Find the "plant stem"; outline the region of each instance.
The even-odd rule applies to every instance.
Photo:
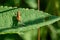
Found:
[[[38,28],[38,40],[40,40],[40,28]],[[40,0],[38,0],[38,10],[40,10]]]
[[[38,10],[40,10],[40,0],[38,0]]]

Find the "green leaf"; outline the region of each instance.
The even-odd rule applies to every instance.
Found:
[[[54,16],[49,14],[42,11],[32,9],[28,9],[27,7],[27,9],[23,8],[9,7],[6,6],[2,7],[4,6],[0,6],[0,34],[7,34],[7,33],[11,34],[16,33],[20,35],[24,40],[29,40],[27,39],[32,40],[36,40],[37,38],[36,39],[37,35],[37,29],[44,26],[52,24],[55,22],[60,20],[60,17]],[[18,9],[20,11],[21,17],[21,22],[17,22],[16,17]],[[8,40],[9,39],[10,39],[9,37],[4,38]],[[13,37],[12,39],[14,39]],[[26,25],[23,25],[24,24]],[[35,32],[36,32],[36,33],[35,34]],[[7,39],[7,38],[8,38],[8,39]]]
[[[37,4],[36,0],[25,0],[26,3],[32,8],[33,8],[37,9]]]
[[[0,7],[0,34],[6,34],[6,33],[20,33],[23,34],[24,32],[29,31],[29,30],[38,29],[39,27],[42,27],[51,24],[57,21],[60,20],[60,17],[57,17],[57,16],[53,16],[49,14],[41,11],[35,10],[34,9],[24,9],[24,8],[12,8],[12,7],[7,7],[5,6],[5,7],[2,6]],[[19,9],[20,12],[21,12],[21,22],[18,23],[15,17],[16,17],[16,15],[18,10]],[[47,20],[45,22],[44,19],[46,19],[47,18]],[[23,22],[25,25],[23,25]],[[17,25],[17,24],[19,24]],[[18,26],[19,25],[19,26]]]

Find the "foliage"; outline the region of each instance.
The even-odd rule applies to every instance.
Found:
[[[40,10],[46,11],[45,12],[39,11],[39,13],[44,13],[46,12],[49,13],[49,15],[52,14],[51,16],[45,18],[45,16],[44,17],[42,16],[43,19],[40,19],[44,21],[41,21],[41,23],[40,24],[37,24],[42,28],[40,28],[40,32],[41,32],[41,40],[60,40],[59,36],[60,37],[60,21],[58,21],[60,19],[57,17],[56,16],[60,16],[60,0],[42,0],[40,1]],[[3,29],[4,28],[4,31],[1,30],[2,32],[1,32],[3,35],[1,35],[4,38],[4,36],[6,36],[6,35],[11,35],[6,37],[6,40],[8,40],[9,37],[12,38],[11,40],[15,38],[16,38],[16,40],[18,40],[19,39],[19,35],[18,34],[6,34],[7,32],[6,31],[9,31],[8,33],[16,33],[16,31],[14,31],[12,32],[13,29],[11,30],[11,29],[9,29],[9,27],[3,27],[3,26],[9,26],[12,27],[11,25],[13,24],[13,20],[10,17],[11,17],[14,15],[16,16],[16,13],[17,13],[18,9],[21,11],[22,10],[22,12],[21,13],[25,13],[25,11],[23,12],[23,9],[27,11],[29,10],[29,11],[32,10],[33,11],[33,9],[24,9],[24,8],[34,8],[34,9],[37,9],[37,0],[0,0],[0,5],[3,5],[3,6],[0,6],[0,13],[2,13],[0,14],[0,18],[1,18],[0,20],[1,20],[1,23],[0,23],[2,27],[0,29]],[[31,31],[31,33],[30,32],[25,33],[26,35],[24,35],[24,37],[21,38],[24,38],[25,40],[29,40],[30,39],[30,40],[37,40],[37,35],[35,36],[35,34],[34,33],[36,33],[37,34],[37,30],[36,31]],[[20,8],[17,8],[17,9],[13,8],[13,7],[20,7]],[[31,19],[29,18],[30,16],[28,14],[25,14],[29,16],[28,19]],[[7,6],[13,6],[13,7],[10,7],[8,8]],[[5,30],[5,28],[8,28],[9,30]],[[38,11],[38,10],[34,10],[34,12],[33,13],[35,13],[35,11]],[[53,25],[48,25],[49,24],[53,23]],[[17,38],[16,37],[14,37],[14,35],[17,35]],[[56,16],[53,16],[53,18],[52,18],[52,15],[56,15]],[[9,25],[6,24],[11,23],[11,25],[9,24]],[[48,26],[43,26],[43,25],[48,25]],[[28,35],[29,35],[29,38],[27,39]],[[5,22],[8,22],[8,23],[5,24]],[[35,26],[35,24],[33,24],[33,26]],[[32,29],[32,25],[30,25]],[[12,16],[8,15],[11,14]],[[20,22],[18,23],[19,26]],[[24,29],[28,27],[29,28],[28,26],[26,27]],[[10,10],[10,9],[13,9],[13,10]],[[3,17],[1,17],[1,14]],[[22,23],[25,23],[22,21]],[[46,21],[46,24],[44,23]],[[17,31],[19,27],[17,28]],[[40,27],[37,27],[35,29]],[[20,39],[20,40],[23,40],[23,39]],[[30,14],[31,12],[28,13]],[[4,8],[3,6],[5,6]],[[35,14],[33,14],[34,16]],[[4,18],[3,20],[2,18]],[[10,18],[10,20],[8,20]],[[50,17],[51,19],[49,19]],[[47,19],[49,19],[48,21]],[[6,21],[7,19],[8,21]],[[58,21],[57,23],[56,21]],[[30,39],[31,37],[32,39]],[[41,16],[41,15],[38,15]],[[5,19],[6,16],[6,19]],[[25,18],[22,18],[25,19]],[[26,30],[23,30],[26,31]],[[36,39],[33,39],[36,38]],[[23,7],[21,8],[21,7]],[[44,14],[44,15],[46,15]],[[33,18],[35,18],[33,17]],[[10,21],[12,21],[10,22]],[[2,24],[2,23],[4,23]],[[2,26],[2,25],[4,25]],[[31,34],[31,33],[33,33]],[[2,39],[0,38],[0,39]],[[9,10],[8,9],[9,9]],[[14,11],[14,12],[13,11]],[[36,12],[37,13],[37,12]],[[7,15],[6,15],[7,14]],[[12,14],[13,14],[13,15]],[[31,14],[32,15],[32,14]],[[4,15],[4,16],[3,15]],[[27,19],[27,18],[26,18]],[[2,19],[2,20],[1,19]],[[32,19],[33,20],[33,19]],[[35,19],[34,19],[35,20]],[[46,19],[46,20],[45,19]],[[5,21],[4,21],[5,20]],[[53,21],[54,20],[54,21]],[[9,21],[9,22],[8,21]],[[52,21],[52,22],[51,22]],[[34,22],[35,23],[35,22]],[[55,23],[54,22],[55,22]],[[14,27],[13,27],[14,28]],[[34,28],[34,27],[33,27]],[[19,29],[20,30],[20,29]],[[23,33],[22,34],[23,34]],[[21,35],[20,35],[21,36]],[[23,36],[23,35],[22,36]],[[32,35],[32,36],[31,35]],[[34,36],[33,36],[34,35]],[[11,37],[10,37],[11,36]],[[13,37],[13,38],[12,37]],[[25,37],[25,38],[24,38]],[[18,39],[17,39],[18,38]],[[25,39],[26,38],[26,39]],[[49,38],[49,39],[48,38]]]
[[[40,27],[42,27],[53,23],[60,20],[60,17],[54,16],[44,12],[32,9],[18,8],[14,7],[10,7],[4,6],[6,7],[1,6],[0,9],[0,32],[1,36],[2,34],[6,35],[7,34],[8,35],[13,34],[20,35],[24,40],[37,40],[37,29]],[[21,22],[17,22],[16,18],[16,14],[18,10],[22,13],[20,13],[21,15]],[[9,36],[10,37],[6,36],[6,38],[4,37],[3,36],[4,40],[6,39],[7,40],[9,39],[10,40],[17,40],[13,38],[12,38]],[[44,20],[45,18],[46,20],[47,21]],[[25,25],[23,25],[24,22]],[[18,39],[20,40],[19,37]],[[32,35],[33,35],[33,36],[32,37]],[[14,37],[14,36],[13,35],[13,37]],[[18,36],[17,35],[17,37],[18,37]],[[8,37],[8,38],[7,39],[7,37]],[[28,37],[28,38],[27,39],[27,37]],[[36,36],[36,39],[35,38]]]
[[[23,7],[26,8],[24,7],[28,8],[26,7],[37,9],[37,1],[35,0],[1,0],[0,5],[7,6],[19,7]]]

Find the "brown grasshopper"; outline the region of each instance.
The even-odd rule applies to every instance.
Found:
[[[19,10],[17,13],[17,18],[18,24],[26,25],[21,21],[21,14]]]
[[[17,13],[17,21],[21,21],[21,15],[19,10]]]

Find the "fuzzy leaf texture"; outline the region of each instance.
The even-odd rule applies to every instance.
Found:
[[[60,20],[60,17],[54,16],[49,14],[42,11],[34,10],[35,9],[31,9],[25,8],[27,9],[23,8],[16,8],[14,7],[15,8],[11,7],[4,6],[6,7],[0,6],[0,34],[12,33],[16,33],[21,34],[30,30],[39,29],[37,28],[42,27],[53,23]],[[16,19],[15,21],[17,13],[17,12],[19,9],[21,16],[21,22],[18,22],[18,24]],[[46,18],[46,22],[45,20]],[[24,25],[23,26],[23,24],[24,24]]]

